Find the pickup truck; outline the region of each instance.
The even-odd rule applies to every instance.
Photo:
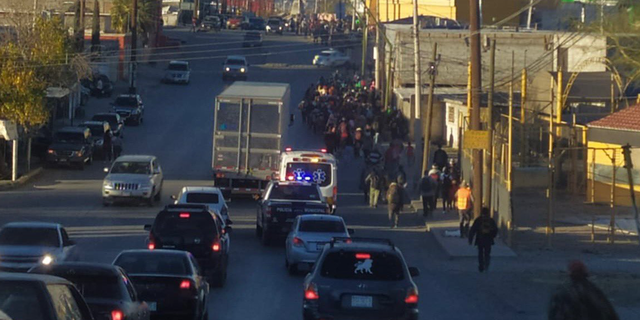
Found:
[[[258,203],[256,225],[256,234],[260,239],[263,245],[269,245],[272,238],[286,236],[290,231],[294,220],[298,215],[309,214],[331,214],[331,207],[325,202],[320,190],[316,184],[297,182],[271,181],[268,185]]]

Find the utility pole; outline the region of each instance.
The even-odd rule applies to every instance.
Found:
[[[438,43],[434,42],[433,47],[432,59],[430,63],[428,72],[429,76],[429,87],[427,111],[427,119],[426,124],[424,128],[424,140],[425,142],[423,150],[423,158],[422,169],[421,174],[428,170],[428,164],[430,156],[430,145],[432,128],[433,108],[434,89],[435,85],[435,80],[437,73],[437,44]]]
[[[495,60],[496,40],[491,40],[490,57],[490,68],[489,72],[490,80],[490,86],[488,94],[488,102],[487,119],[489,134],[489,146],[485,153],[485,172],[487,176],[485,184],[485,198],[484,202],[485,206],[492,208],[492,202],[493,164],[493,156],[492,152],[493,148],[493,112],[494,102],[495,80]]]
[[[197,21],[198,19],[200,6],[200,2],[199,0],[195,0],[194,3],[194,9],[193,18],[197,19],[195,20]],[[247,7],[248,5],[248,0],[247,2]]]
[[[86,1],[84,0],[80,0],[80,11],[79,24],[80,28],[78,33],[79,37],[78,41],[79,51],[82,52],[84,48],[84,40],[85,20],[85,7]]]
[[[414,109],[415,117],[420,118],[421,104],[421,90],[422,84],[421,79],[420,56],[419,24],[418,7],[418,0],[413,0],[413,26],[414,48],[414,78],[415,82],[414,103]],[[423,150],[428,150],[428,144],[427,137],[425,134],[424,139],[424,143]],[[423,151],[423,167],[424,163],[429,161],[429,156],[428,154],[425,156]]]
[[[534,0],[530,0],[527,17],[527,29],[531,29],[532,14],[533,8],[533,4]]]
[[[471,111],[470,128],[473,130],[481,130],[480,108],[481,106],[481,58],[480,35],[480,22],[479,17],[480,15],[479,0],[470,0],[470,54],[472,80],[471,83]],[[482,157],[484,152],[480,149],[474,149],[472,154],[473,180],[472,194],[476,202],[482,201],[483,161]],[[479,217],[481,210],[481,205],[475,205],[473,209],[474,213],[474,217]]]
[[[369,16],[365,11],[364,18],[363,36],[362,45],[362,57],[361,72],[361,76],[364,77],[366,72],[366,62],[368,47],[368,24]]]
[[[355,26],[356,16],[356,1],[358,0],[353,0],[352,3],[353,10],[352,12],[351,27],[351,31],[353,31],[357,28]]]
[[[133,94],[137,93],[136,92],[137,62],[137,20],[138,0],[132,0],[132,9],[130,17],[131,42],[130,49],[130,73],[129,77],[130,79],[130,83],[129,92]]]
[[[633,166],[631,158],[631,149],[630,151],[631,146],[628,144],[622,147],[624,156],[625,166],[627,172],[630,194],[631,199],[634,210],[634,215],[636,223],[636,228],[638,236],[640,237],[640,219],[637,205],[635,195],[633,176],[632,169],[633,171]]]
[[[99,44],[100,46],[100,15],[99,0],[94,0],[93,17],[91,45],[91,52],[100,52]]]

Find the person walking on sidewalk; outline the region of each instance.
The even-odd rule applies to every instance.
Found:
[[[387,193],[388,209],[388,217],[392,228],[397,228],[399,220],[399,215],[402,208],[403,207],[404,195],[403,196],[404,189],[402,185],[405,181],[394,181],[389,185]]]
[[[377,208],[379,196],[383,185],[383,179],[381,175],[375,167],[365,179],[365,185],[368,184],[369,186],[369,195],[370,197],[369,202],[369,206],[373,208]]]
[[[424,175],[421,180],[420,185],[420,189],[423,205],[423,216],[426,217],[432,213],[434,209],[435,198],[435,194],[437,190],[437,184],[425,170]]]
[[[436,164],[434,164],[428,174],[431,178],[436,184],[436,188],[433,200],[432,208],[435,210],[437,205],[438,198],[441,193],[441,179],[442,173],[441,171]]]
[[[458,211],[460,224],[460,237],[463,238],[468,235],[470,220],[470,216],[472,208],[474,201],[471,191],[466,182],[463,180],[460,185],[460,187],[454,196]]]
[[[475,238],[475,244],[478,249],[478,255],[479,271],[482,272],[489,269],[491,248],[494,243],[494,239],[497,235],[498,229],[495,220],[491,217],[489,208],[483,207],[481,211],[481,215],[475,220],[469,231],[469,236],[468,241],[470,246]]]
[[[441,193],[442,201],[443,214],[447,214],[446,213],[448,209],[448,205],[450,204],[450,197],[451,193],[452,183],[451,177],[449,173],[449,168],[445,168],[445,169],[441,176],[440,193]]]
[[[588,279],[589,275],[586,266],[580,261],[571,261],[568,267],[570,277],[570,281],[560,286],[553,295],[550,300],[547,319],[552,320],[618,320],[619,317],[611,303],[603,292],[594,284]]]

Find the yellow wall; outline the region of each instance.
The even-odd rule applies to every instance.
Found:
[[[379,0],[380,8],[380,18],[381,22],[393,21],[394,20],[401,19],[413,16],[413,2],[409,0]],[[435,16],[443,18],[456,19],[456,8],[453,1],[433,0],[419,0],[418,7],[418,11],[419,15],[430,16]]]
[[[595,164],[609,166],[613,166],[612,158],[615,152],[615,157],[616,175],[619,179],[621,174],[626,176],[626,170],[624,167],[624,161],[621,145],[604,143],[600,142],[588,141],[587,147],[601,149],[613,148],[616,150],[597,150],[589,149],[587,157],[587,178],[586,199],[598,203],[610,203],[611,195],[611,177],[606,178],[602,177],[596,177],[595,186],[592,183],[594,177],[593,170],[593,164],[595,159]],[[629,184],[616,181],[615,196],[615,204],[621,206],[631,206]],[[636,199],[640,200],[640,186],[634,185]],[[595,194],[595,199],[592,199],[592,194]],[[596,188],[592,191],[592,186]]]

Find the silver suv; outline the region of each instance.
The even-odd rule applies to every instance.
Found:
[[[229,79],[247,80],[249,69],[249,64],[244,56],[235,55],[237,56],[228,56],[223,65],[223,71],[222,80],[225,81]]]
[[[155,200],[160,202],[163,182],[163,175],[161,167],[156,157],[149,155],[126,155],[117,158],[111,168],[104,168],[105,173],[109,173],[104,177],[102,191],[103,205],[107,206],[113,203],[117,200],[138,200],[153,206]]]

